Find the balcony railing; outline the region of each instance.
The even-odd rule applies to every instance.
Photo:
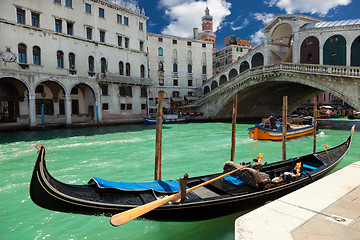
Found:
[[[193,77],[193,73],[188,73],[188,79],[192,79]]]
[[[109,82],[130,84],[141,85],[151,85],[151,79],[147,78],[134,77],[128,76],[118,75],[109,73],[103,74],[105,73],[96,73],[97,81],[102,82],[106,81]]]
[[[164,71],[158,71],[158,77],[164,77]]]
[[[173,58],[173,63],[177,63],[178,62],[178,58],[176,57]]]
[[[178,78],[178,72],[173,72],[173,76],[174,78]]]

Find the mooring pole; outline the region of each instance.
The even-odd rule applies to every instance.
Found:
[[[230,161],[234,161],[235,154],[235,150],[236,134],[236,129],[237,111],[237,95],[236,93],[233,97],[233,104],[232,121],[232,129],[231,146],[231,152]]]
[[[44,130],[45,125],[44,127],[44,106],[42,103],[41,107],[41,111],[42,121],[42,127]]]
[[[99,126],[99,116],[98,107],[96,104],[96,116],[97,126]]]
[[[317,152],[316,151],[316,137],[317,121],[317,96],[315,96],[314,99],[314,104],[313,121],[314,121],[313,126],[313,153]]]
[[[155,161],[155,175],[154,179],[157,180],[161,180],[161,165],[162,137],[162,112],[163,102],[164,92],[162,91],[161,90],[158,94],[158,104],[157,113],[156,132],[156,142]]]
[[[282,161],[285,161],[286,159],[286,141],[287,123],[287,114],[288,102],[288,98],[287,96],[283,96],[283,105],[282,122]]]

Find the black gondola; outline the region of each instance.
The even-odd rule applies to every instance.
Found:
[[[349,137],[344,143],[333,148],[284,161],[255,166],[255,170],[268,175],[271,180],[280,173],[292,170],[296,163],[301,163],[301,175],[296,177],[278,182],[270,181],[259,182],[256,187],[246,184],[239,186],[230,183],[222,178],[188,193],[185,200],[180,203],[168,203],[142,216],[147,219],[163,221],[194,221],[208,219],[223,216],[237,212],[254,208],[285,195],[317,180],[329,173],[341,160],[346,154],[350,147],[354,131],[354,126]],[[47,170],[45,163],[45,147],[41,146],[32,176],[30,187],[30,193],[32,201],[41,207],[56,211],[81,214],[110,216],[153,201],[165,195],[152,190],[134,191],[129,191],[107,188],[99,188],[97,184],[77,185],[66,184],[58,181],[51,176]],[[187,187],[192,187],[221,175],[223,173],[218,173],[188,179]]]

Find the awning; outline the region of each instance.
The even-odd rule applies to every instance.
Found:
[[[181,97],[174,97],[170,99],[174,102],[182,102],[185,100]]]
[[[191,100],[189,101],[193,100],[194,100],[194,101],[198,99],[198,97],[194,96],[185,96],[186,101],[187,100]]]

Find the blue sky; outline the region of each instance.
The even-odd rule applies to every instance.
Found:
[[[201,33],[201,18],[204,14],[205,7],[209,6],[210,14],[214,19],[214,29],[217,36],[216,43],[216,48],[223,48],[223,38],[229,35],[251,39],[255,46],[262,42],[262,35],[259,31],[278,14],[302,14],[329,21],[355,19],[360,19],[360,0],[157,0],[127,0],[136,4],[145,9],[146,16],[148,16],[147,27],[148,32],[167,34],[184,37],[192,37],[192,31],[193,27],[198,27]]]

